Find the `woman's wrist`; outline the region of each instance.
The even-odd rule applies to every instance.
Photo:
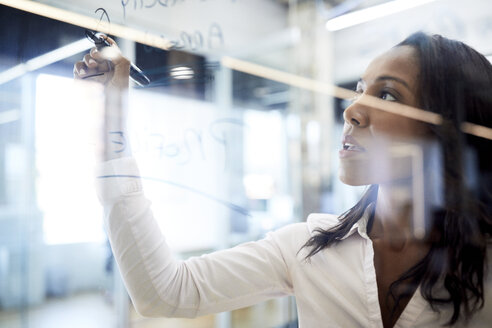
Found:
[[[131,148],[126,127],[127,119],[127,109],[128,89],[120,88],[107,88],[105,91],[105,104],[104,123],[102,127],[101,144],[101,156],[104,161],[122,157],[131,156]]]

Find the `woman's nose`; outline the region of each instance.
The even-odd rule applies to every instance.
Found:
[[[344,121],[348,124],[358,127],[365,127],[369,125],[369,120],[368,111],[366,106],[362,105],[356,100],[344,110],[343,115]]]

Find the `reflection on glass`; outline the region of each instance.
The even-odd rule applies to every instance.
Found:
[[[466,103],[465,92],[490,103],[490,90],[480,78],[485,70],[472,71],[477,59],[469,52],[463,64],[468,81],[435,73],[441,63],[458,54],[457,50],[432,63],[431,77],[443,78],[441,82],[424,88],[418,85],[420,64],[408,50],[390,48],[414,30],[426,30],[468,42],[490,59],[490,4],[480,0],[415,1],[405,8],[402,1],[381,1],[382,7],[359,1],[191,1],[118,1],[95,5],[91,2],[52,0],[46,13],[39,10],[42,1],[1,1],[0,70],[0,327],[143,327],[150,324],[165,327],[296,327],[297,311],[293,297],[272,301],[229,313],[193,319],[148,319],[136,314],[121,280],[103,226],[103,212],[94,190],[94,168],[101,159],[100,138],[106,138],[118,155],[130,151],[138,161],[140,172],[127,178],[142,178],[146,197],[151,200],[158,225],[177,258],[187,258],[263,237],[269,231],[306,218],[310,212],[343,213],[357,203],[354,211],[383,218],[369,223],[376,251],[384,225],[394,219],[407,229],[394,234],[390,245],[403,248],[405,239],[418,244],[433,241],[432,262],[436,270],[444,270],[445,258],[455,256],[457,262],[475,270],[481,259],[467,250],[483,246],[478,236],[461,231],[483,232],[491,218],[485,217],[477,228],[471,219],[477,209],[472,201],[479,197],[490,209],[490,143],[472,134],[491,135],[476,125],[450,123],[447,109]],[[116,36],[120,49],[152,79],[146,88],[132,85],[127,96],[114,105],[129,114],[125,126],[120,125],[124,117],[103,117],[115,99],[109,99],[100,84],[73,82],[73,64],[82,59],[92,45],[83,37],[86,27]],[[442,86],[454,86],[446,92],[448,103],[436,107],[420,122],[402,104],[421,109],[436,105],[416,98]],[[350,19],[346,25],[333,26],[352,11],[386,16],[363,23]],[[448,275],[448,286],[477,281],[479,272],[474,270],[467,282]],[[479,125],[491,118],[484,114],[472,122]],[[435,240],[443,240],[452,246],[443,251]],[[461,108],[456,115],[474,114]],[[370,120],[370,134],[363,130]],[[334,83],[351,90],[334,88]],[[383,102],[383,111],[374,110]],[[45,18],[48,11],[55,19]]]

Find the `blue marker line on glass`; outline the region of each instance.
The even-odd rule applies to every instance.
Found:
[[[223,205],[230,209],[246,216],[252,216],[247,209],[229,202],[216,197],[196,189],[174,182],[167,180],[156,178],[150,177],[146,177],[134,175],[105,175],[103,176],[98,176],[97,179],[118,178],[132,178],[153,181],[157,182],[162,183],[186,190],[204,197],[214,201]]]

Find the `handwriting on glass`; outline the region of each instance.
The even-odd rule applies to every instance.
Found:
[[[182,49],[199,50],[208,49],[210,50],[217,49],[224,45],[224,35],[220,24],[216,22],[213,22],[209,24],[207,31],[193,30],[181,30],[178,38],[168,38],[164,35],[160,35],[161,38],[166,39],[170,39],[171,45],[172,43],[171,49]],[[157,6],[165,8],[173,7],[179,4],[193,1],[179,0],[121,0],[121,4],[123,11],[123,18],[126,19],[127,9],[135,11],[153,8]],[[208,0],[194,0],[194,2],[205,2]],[[236,2],[235,0],[231,0],[231,2]]]
[[[189,163],[193,160],[202,161],[206,161],[211,157],[210,154],[217,155],[217,149],[223,154],[224,162],[224,170],[228,167],[229,162],[233,159],[231,150],[233,146],[231,141],[234,135],[247,126],[242,120],[231,118],[222,118],[214,121],[209,124],[206,129],[188,128],[183,130],[181,134],[177,138],[168,134],[160,132],[136,133],[135,138],[135,144],[132,145],[133,150],[136,154],[140,152],[146,152],[150,154],[157,160],[172,160],[178,165],[185,165]],[[115,153],[123,152],[127,146],[127,139],[122,131],[109,131],[111,144],[116,145]]]
[[[127,6],[133,7],[133,10],[153,8],[157,6],[164,8],[171,8],[181,4],[188,3],[199,2],[201,3],[206,2],[210,2],[210,0],[152,0],[120,0],[124,13]],[[236,0],[230,0],[230,2],[236,2]]]

